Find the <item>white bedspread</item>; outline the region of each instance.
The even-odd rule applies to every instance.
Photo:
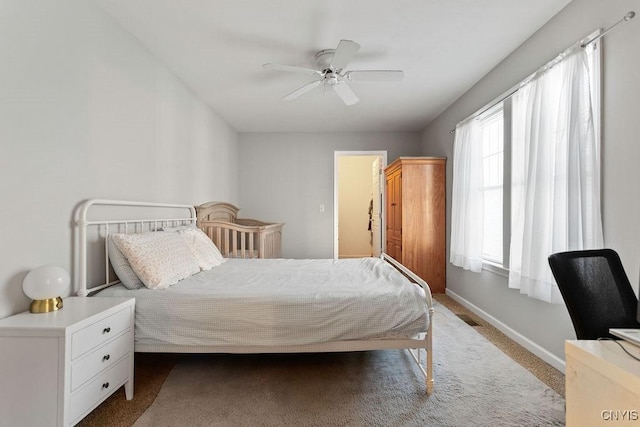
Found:
[[[428,312],[422,288],[410,282],[394,268],[377,257],[339,260],[244,259],[229,259],[223,264],[208,271],[199,273],[166,289],[158,290],[143,289],[129,290],[119,285],[101,291],[97,296],[127,296],[136,298],[135,331],[136,344],[153,346],[169,344],[179,346],[228,345],[261,346],[294,345],[348,340],[411,337],[428,329]]]

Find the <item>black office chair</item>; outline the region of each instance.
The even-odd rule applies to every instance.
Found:
[[[640,328],[640,324],[636,319],[636,314],[638,307],[638,300],[634,293],[617,252],[609,249],[564,252],[552,254],[548,259],[550,266],[568,310],[578,339],[594,340],[603,337],[615,338],[608,333],[609,328]]]

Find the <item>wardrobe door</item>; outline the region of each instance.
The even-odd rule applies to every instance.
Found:
[[[402,263],[402,192],[401,169],[390,172],[386,176],[386,181],[387,201],[386,205],[387,213],[387,231],[386,235],[387,249],[387,253],[392,257]]]

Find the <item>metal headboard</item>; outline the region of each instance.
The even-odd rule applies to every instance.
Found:
[[[76,258],[78,271],[75,282],[75,288],[78,296],[87,296],[89,292],[93,292],[103,289],[119,282],[119,280],[110,281],[110,268],[108,252],[108,237],[111,230],[127,233],[138,233],[146,231],[154,231],[163,227],[192,224],[196,225],[196,210],[192,205],[100,199],[91,199],[83,202],[76,208],[76,224],[77,235]],[[104,246],[104,283],[88,288],[88,263],[89,255],[88,232],[87,231],[95,228],[98,239]],[[92,219],[96,206],[131,208],[148,208],[159,216],[154,218],[114,219]],[[177,216],[163,217],[162,211],[167,211],[180,212]]]

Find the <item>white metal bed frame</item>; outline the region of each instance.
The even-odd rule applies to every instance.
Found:
[[[80,204],[76,211],[76,226],[78,234],[76,257],[78,268],[75,284],[76,294],[84,297],[120,282],[111,278],[107,246],[110,229],[115,229],[119,232],[139,233],[143,231],[156,230],[162,227],[197,223],[195,207],[188,205],[100,199],[90,199]],[[431,394],[434,386],[432,360],[432,327],[434,310],[431,292],[426,282],[384,252],[380,257],[399,271],[410,280],[424,289],[429,318],[428,330],[414,338],[362,340],[355,340],[284,346],[209,346],[141,345],[135,344],[135,352],[221,353],[251,354],[260,353],[297,353],[320,352],[341,352],[398,349],[407,350],[424,376],[427,394]],[[185,211],[184,216],[165,218],[141,219],[116,219],[112,220],[90,219],[91,208],[98,205],[116,207],[138,207],[154,209],[164,208]],[[88,231],[91,227],[96,229],[98,238],[104,246],[104,283],[88,287],[88,271],[89,243]]]

